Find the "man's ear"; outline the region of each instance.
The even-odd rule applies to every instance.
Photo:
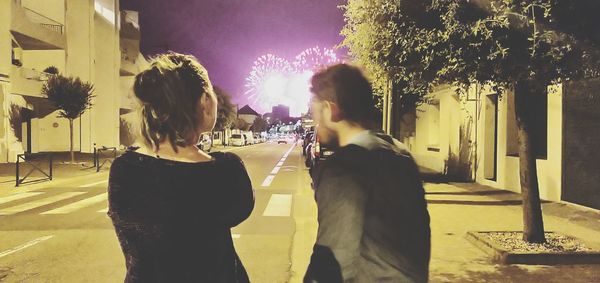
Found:
[[[329,107],[331,114],[331,121],[334,122],[338,122],[342,120],[343,119],[341,111],[338,105],[335,103],[327,101],[327,107]]]

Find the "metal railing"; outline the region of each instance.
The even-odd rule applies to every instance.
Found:
[[[104,146],[100,147],[96,147],[94,143],[94,155],[93,157],[94,165],[96,168],[96,172],[99,172],[102,167],[108,162],[112,163],[114,159],[116,159],[118,151],[116,147],[106,147]],[[110,159],[111,157],[104,159],[102,163],[100,163],[102,155],[105,152],[112,152],[112,160]]]
[[[36,23],[43,27],[51,30],[60,34],[64,34],[64,25],[42,14],[24,6],[22,4],[20,0],[16,0],[15,2],[23,8],[28,19],[35,23]]]
[[[36,154],[28,153],[18,154],[16,162],[16,182],[15,186],[17,187],[22,184],[27,183],[42,181],[48,181],[52,180],[53,172],[53,158],[51,153],[34,153]],[[48,173],[41,168],[40,168],[39,164],[34,163],[35,157],[46,157],[48,162]],[[42,173],[45,177],[40,179],[24,182],[32,173],[36,171]],[[20,173],[22,161],[26,164],[31,165],[32,168],[21,178]],[[40,163],[47,160],[43,159]]]

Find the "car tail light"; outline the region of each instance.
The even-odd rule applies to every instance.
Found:
[[[314,149],[315,151],[315,156],[318,157],[320,156],[320,144],[321,143],[317,142],[316,141]]]

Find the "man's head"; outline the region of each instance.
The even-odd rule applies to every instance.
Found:
[[[321,142],[325,144],[336,145],[339,132],[348,126],[366,129],[371,129],[376,119],[376,111],[372,88],[370,83],[359,68],[345,64],[338,64],[327,68],[315,74],[311,80],[311,91],[313,95],[311,102],[311,106],[314,120],[318,125],[317,133]]]

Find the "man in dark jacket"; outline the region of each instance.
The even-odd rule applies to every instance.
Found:
[[[318,211],[319,225],[317,239],[304,282],[427,282],[430,253],[430,236],[429,219],[422,184],[416,164],[404,145],[389,136],[372,131],[376,115],[371,85],[358,68],[339,63],[316,74],[311,80],[313,96],[311,104],[313,117],[318,125],[317,133],[322,143],[337,146],[336,152],[327,160],[319,165],[312,174]]]

